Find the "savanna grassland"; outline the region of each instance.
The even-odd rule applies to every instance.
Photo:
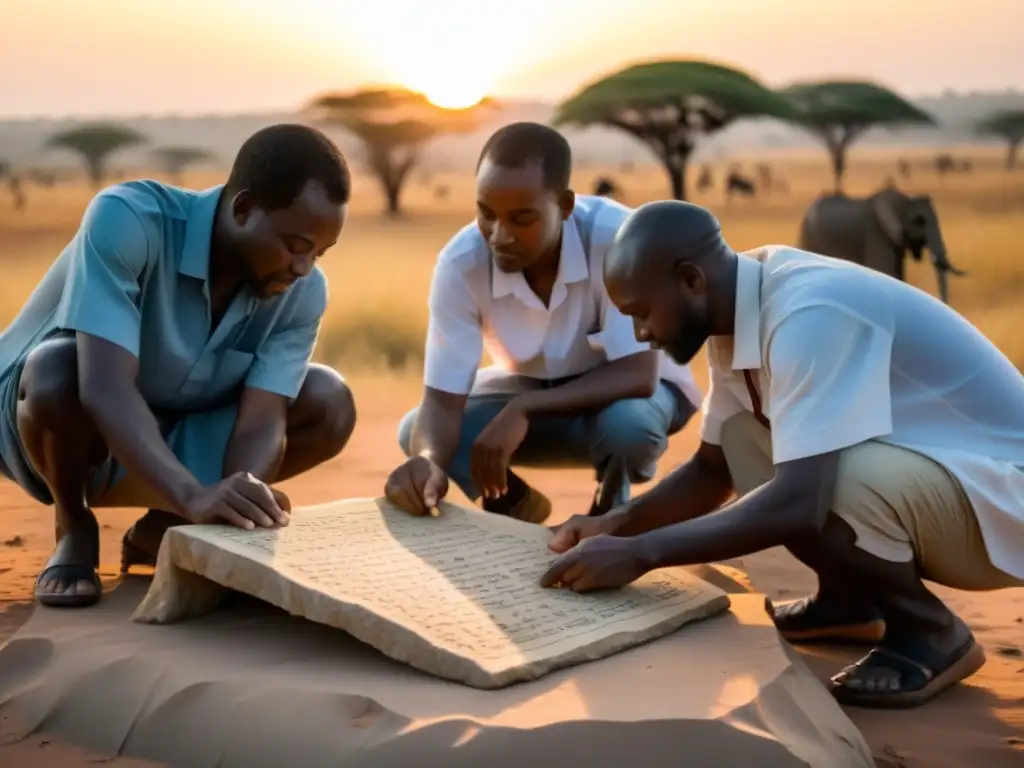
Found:
[[[403,195],[404,216],[394,219],[382,215],[383,200],[372,177],[356,175],[352,212],[340,242],[320,263],[330,281],[330,302],[316,356],[351,374],[386,370],[393,376],[415,375],[421,363],[427,293],[435,255],[449,237],[473,216],[472,177],[468,174],[433,175],[428,181],[414,176]],[[928,153],[911,158],[914,167],[910,180],[898,179],[900,189],[933,195],[951,261],[970,275],[951,279],[951,304],[999,346],[1019,366],[1024,365],[1024,334],[1018,330],[1024,285],[1024,254],[1018,240],[1024,207],[1024,173],[1005,172],[999,153],[964,147],[956,155],[974,160],[974,171],[940,176],[931,169]],[[0,193],[0,320],[7,325],[52,261],[73,234],[93,191],[84,182],[47,189],[28,188],[29,206],[18,213]],[[722,222],[727,239],[739,250],[767,243],[794,243],[799,219],[814,196],[831,185],[824,154],[760,154],[755,160],[769,163],[788,183],[788,192],[727,202],[716,177],[716,188],[691,195],[693,201],[711,208]],[[662,171],[653,166],[624,173],[615,168],[592,167],[577,173],[573,183],[578,191],[590,191],[597,176],[610,176],[623,188],[622,201],[631,206],[666,195],[667,187]],[[854,151],[846,187],[850,195],[868,194],[896,175],[895,154]],[[908,262],[908,281],[934,294],[934,275],[926,259],[923,263]],[[199,188],[222,182],[222,172],[187,175],[185,185]],[[448,195],[440,200],[433,193],[437,186],[448,186]],[[738,158],[747,171],[756,158]]]

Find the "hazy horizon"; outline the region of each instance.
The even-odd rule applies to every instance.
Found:
[[[860,77],[877,80],[910,96],[955,91],[996,91],[1024,87],[1024,67],[1019,66],[1019,32],[1024,11],[1018,0],[936,0],[924,7],[918,0],[836,0],[827,7],[811,0],[718,0],[684,6],[684,0],[527,0],[484,8],[470,0],[436,0],[432,4],[401,0],[183,0],[160,5],[123,0],[49,0],[44,3],[19,3],[5,10],[0,45],[0,118],[69,117],[273,112],[295,110],[315,93],[377,83],[396,83],[424,91],[439,102],[454,106],[488,93],[499,97],[551,101],[563,98],[592,79],[634,61],[670,57],[708,58],[739,66],[772,87],[817,77]]]

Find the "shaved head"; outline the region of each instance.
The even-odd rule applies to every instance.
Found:
[[[620,228],[605,259],[604,274],[608,276],[635,278],[650,275],[663,275],[682,260],[703,261],[708,257],[729,250],[722,239],[721,227],[715,216],[709,210],[683,201],[665,200],[642,205],[631,214]]]
[[[687,202],[667,200],[645,204],[636,209],[620,228],[604,261],[604,279],[610,298],[623,313],[633,318],[638,338],[664,350],[680,363],[689,362],[711,334],[731,333],[731,308],[735,299],[736,254],[723,239],[719,222],[708,209]]]

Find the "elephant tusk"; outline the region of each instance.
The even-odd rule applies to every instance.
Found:
[[[952,265],[944,255],[936,256],[933,253],[933,263],[935,268],[952,274],[956,276],[965,276],[969,273]]]

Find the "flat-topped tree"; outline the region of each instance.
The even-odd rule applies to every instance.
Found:
[[[822,141],[830,154],[834,176],[834,187],[837,194],[841,193],[846,166],[846,156],[848,148],[869,129],[881,126],[914,125],[935,125],[936,121],[932,116],[889,89],[870,81],[834,80],[828,81],[796,83],[780,91],[798,108],[799,116],[795,122]]]
[[[1006,159],[1006,170],[1013,170],[1016,166],[1016,162],[1019,149],[1024,139],[1024,110],[1018,109],[1016,110],[1004,110],[993,113],[978,122],[976,129],[979,134],[997,136],[1002,138],[1008,143],[1008,151]]]
[[[422,148],[428,141],[442,134],[461,133],[475,130],[484,111],[498,108],[494,101],[486,98],[473,107],[456,110],[437,107],[421,93],[398,87],[383,87],[344,93],[327,93],[314,98],[303,111],[317,122],[342,127],[356,136],[362,143],[368,168],[379,181],[387,201],[387,213],[397,215],[401,212],[400,197],[405,183],[419,159]]]
[[[147,142],[147,137],[130,127],[114,123],[96,122],[82,125],[51,135],[46,143],[47,148],[62,148],[79,154],[85,162],[90,181],[95,188],[99,188],[106,178],[107,162],[111,154],[128,147]]]
[[[686,200],[686,169],[699,138],[720,131],[739,119],[757,117],[793,118],[794,110],[786,100],[742,71],[722,65],[698,60],[672,60],[636,64],[587,85],[559,106],[554,119],[554,125],[603,125],[619,129],[634,136],[651,148],[661,162],[670,179],[673,197],[679,200]]]
[[[190,166],[215,159],[210,151],[199,147],[185,146],[163,146],[154,149],[152,155],[162,171],[177,182],[181,181],[184,170]]]

